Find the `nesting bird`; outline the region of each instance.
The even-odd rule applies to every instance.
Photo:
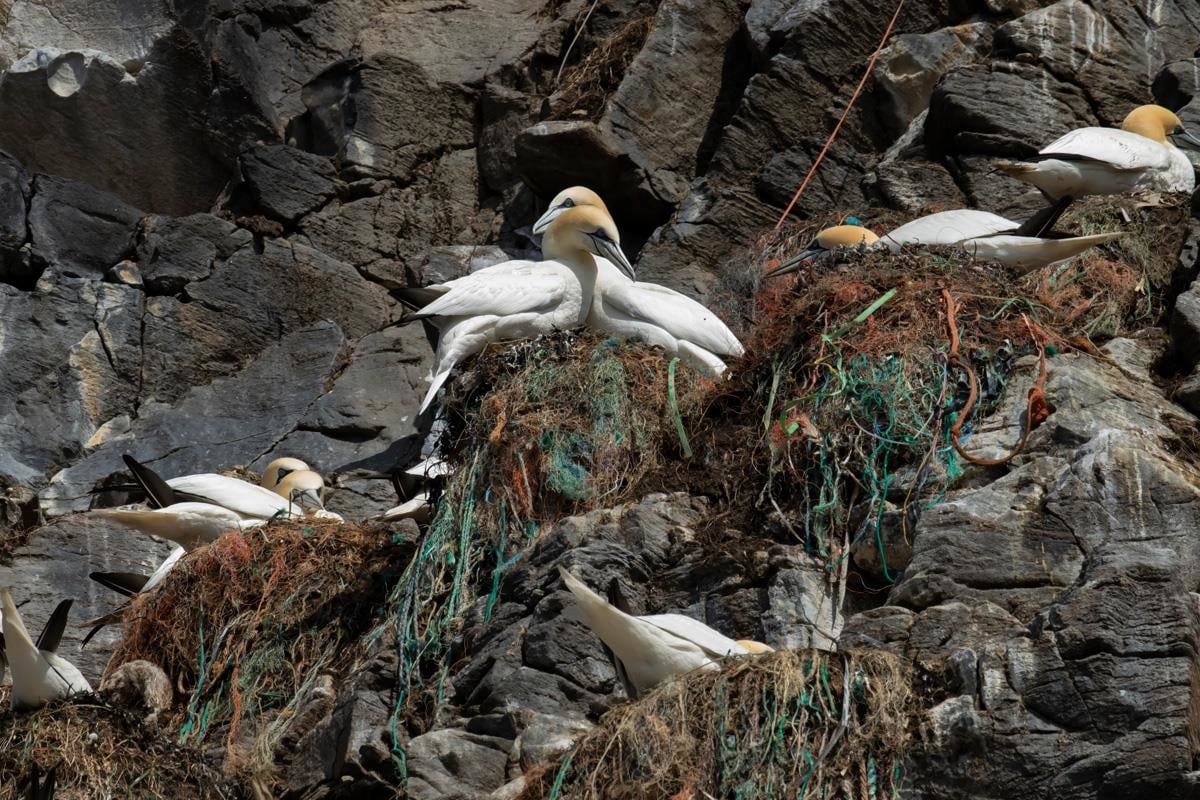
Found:
[[[583,325],[590,307],[597,279],[596,255],[607,259],[632,278],[634,271],[619,247],[619,235],[609,216],[598,208],[582,207],[565,210],[547,228],[542,251],[548,260],[537,262],[514,260],[440,284],[397,291],[403,301],[419,309],[403,317],[401,324],[424,319],[438,327],[440,333],[430,387],[419,410],[427,409],[457,363],[497,340],[526,338]]]
[[[612,652],[619,663],[618,670],[627,680],[627,690],[632,689],[635,697],[668,679],[699,669],[715,669],[717,659],[730,655],[745,655],[755,652],[770,652],[770,647],[755,642],[752,649],[687,616],[676,614],[634,616],[618,608],[591,590],[581,581],[560,566],[559,571],[563,581],[574,596],[584,622]]]
[[[56,653],[70,606],[69,600],[60,604],[36,645],[29,635],[8,587],[0,587],[0,611],[3,617],[4,656],[12,673],[12,689],[11,704],[14,711],[37,708],[53,700],[92,692],[91,686],[78,669]]]
[[[270,462],[261,474],[260,486],[267,489],[275,490],[279,483],[291,473],[310,470],[309,464],[299,459],[291,457],[281,457]]]
[[[971,209],[959,209],[931,214],[902,225],[880,237],[865,228],[851,225],[836,226],[820,232],[805,250],[763,277],[771,277],[795,271],[802,263],[839,248],[857,246],[886,247],[894,253],[911,246],[957,246],[967,251],[974,260],[999,262],[1020,273],[1061,262],[1100,244],[1115,240],[1123,235],[1118,232],[1071,237],[1051,230],[1065,204],[1057,204],[1042,211],[1023,224],[986,211]]]
[[[658,284],[635,281],[600,257],[597,261],[598,275],[590,309],[585,323],[588,327],[624,337],[644,340],[709,375],[720,376],[727,370],[721,356],[742,356],[744,347],[721,319],[704,305],[681,293]],[[611,222],[607,207],[596,193],[581,185],[562,190],[552,201],[548,209],[531,229],[534,234],[542,233],[562,214],[573,208],[588,207],[600,209]]]
[[[1036,186],[1051,199],[1131,193],[1141,191],[1192,192],[1195,187],[1195,171],[1187,155],[1178,149],[1172,140],[1176,138],[1200,145],[1200,140],[1185,130],[1178,116],[1166,108],[1156,105],[1143,105],[1130,112],[1123,121],[1120,129],[1090,127],[1073,130],[1041,149],[1036,156],[1020,161],[1006,161],[998,164],[999,169],[1013,177]]]

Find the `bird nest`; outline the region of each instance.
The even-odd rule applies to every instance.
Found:
[[[625,76],[628,68],[641,49],[654,27],[654,10],[648,9],[640,13],[636,13],[616,31],[598,42],[577,62],[565,68],[558,79],[554,93],[551,97],[551,119],[587,119],[597,123],[603,116],[608,99],[616,90]]]
[[[246,780],[269,781],[281,742],[304,732],[291,730],[299,703],[321,676],[344,677],[365,653],[369,634],[393,582],[412,555],[412,542],[395,541],[386,528],[327,521],[283,521],[242,533],[232,532],[181,560],[157,591],[136,598],[126,616],[126,630],[109,663],[108,674],[121,664],[142,659],[160,666],[186,696],[186,703],[165,716],[185,743],[225,742],[225,772]]]
[[[14,714],[8,711],[7,689],[0,689],[0,749],[0,800],[16,800],[27,796],[18,789],[36,764],[43,774],[54,767],[56,779],[55,800],[91,800],[95,798],[139,798],[182,797],[216,800],[240,796],[217,771],[205,765],[198,751],[175,744],[159,729],[142,724],[138,716],[85,699],[58,702],[29,713]]]
[[[809,798],[839,797],[886,798],[899,796],[903,764],[920,714],[908,670],[901,660],[885,653],[792,651],[747,658],[728,659],[719,671],[697,671],[663,684],[639,701],[614,708],[557,764],[531,770],[521,800],[671,798],[734,798],[767,800],[780,797]]]

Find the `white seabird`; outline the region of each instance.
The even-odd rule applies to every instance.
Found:
[[[1187,155],[1178,149],[1171,139],[1179,138],[1200,146],[1200,140],[1185,130],[1178,116],[1166,108],[1156,105],[1143,105],[1130,112],[1123,121],[1120,129],[1093,127],[1072,130],[1041,150],[1037,156],[1025,160],[999,162],[997,167],[1013,177],[1036,186],[1051,199],[1129,193],[1142,191],[1191,192],[1195,189],[1195,170]]]
[[[52,641],[47,640],[45,631],[40,646],[31,639],[8,588],[0,586],[0,609],[3,613],[4,654],[12,673],[12,709],[17,710],[37,708],[52,700],[92,692],[92,687],[76,667],[56,654],[58,640],[61,636],[61,629]],[[61,603],[63,626],[70,603],[65,606]],[[60,613],[56,608],[55,617]]]
[[[746,655],[752,653],[749,648],[692,618],[677,614],[634,616],[623,611],[601,597],[560,566],[559,571],[564,582],[573,595],[584,622],[613,653],[627,680],[627,691],[631,688],[635,696],[648,690],[665,680],[699,669],[716,669],[715,660],[730,655]],[[770,649],[755,642],[757,648]]]
[[[440,334],[431,384],[419,411],[425,411],[457,363],[497,340],[527,338],[584,324],[598,275],[594,256],[604,256],[632,277],[634,271],[618,246],[619,235],[607,214],[595,208],[580,207],[563,212],[549,227],[544,238],[544,262],[510,261],[443,283],[416,289],[398,290],[397,295],[409,305],[420,305],[418,310],[405,316],[401,323],[427,319],[439,328]]]
[[[908,247],[933,246],[955,246],[966,250],[974,260],[999,262],[1020,274],[1069,259],[1095,246],[1120,238],[1123,234],[1118,232],[1079,236],[1066,236],[1050,231],[1064,205],[1049,207],[1022,224],[989,212],[972,209],[962,209],[940,212],[916,219],[880,236],[863,227],[852,225],[835,226],[820,232],[805,250],[763,277],[771,277],[792,272],[802,263],[837,248],[859,246],[886,247],[894,253]]]
[[[709,375],[721,376],[727,367],[720,356],[744,356],[744,348],[726,324],[706,306],[675,290],[653,283],[636,281],[625,275],[604,258],[597,258],[598,276],[590,310],[585,324],[589,327],[626,338],[640,339],[665,351]],[[608,209],[596,193],[581,185],[561,191],[531,229],[534,234],[541,234],[561,214],[575,207],[596,207],[611,219]]]

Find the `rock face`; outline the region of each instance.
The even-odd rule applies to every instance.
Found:
[[[760,269],[753,256],[814,166],[891,17],[871,0],[412,0],[225,0],[218,2],[0,0],[0,554],[0,585],[12,585],[35,629],[64,595],[76,598],[73,623],[109,612],[120,600],[86,578],[89,572],[154,568],[167,549],[88,518],[131,453],[167,475],[264,464],[277,455],[299,455],[330,479],[329,508],[359,519],[397,503],[383,472],[412,463],[431,420],[415,418],[431,355],[419,326],[393,326],[403,312],[389,290],[455,277],[508,258],[538,258],[528,227],[560,188],[587,183],[606,198],[640,275],[701,298],[746,294]],[[887,647],[912,662],[930,692],[923,744],[906,769],[915,797],[1186,797],[1194,794],[1198,565],[1195,413],[1200,413],[1200,222],[1192,220],[1162,348],[1154,335],[1108,342],[1102,354],[1053,357],[1045,389],[1056,410],[1009,469],[967,469],[909,538],[891,507],[879,527],[889,564],[908,563],[889,591],[840,604],[825,572],[800,545],[759,538],[735,557],[699,534],[720,498],[701,491],[657,493],[548,525],[529,554],[506,570],[493,601],[472,606],[452,645],[460,655],[431,728],[393,730],[398,658],[394,634],[375,640],[352,676],[317,675],[294,712],[306,722],[285,744],[281,789],[287,797],[394,796],[403,748],[410,797],[484,797],[561,752],[624,695],[596,638],[569,617],[560,564],[600,590],[615,578],[636,612],[684,612],[729,634],[784,647]],[[1200,129],[1200,14],[1194,2],[941,0],[906,4],[853,109],[782,229],[972,205],[1020,218],[1043,204],[1037,191],[994,172],[995,158],[1027,155],[1074,126],[1118,124],[1130,107],[1156,98]],[[997,454],[1014,440],[1029,364],[971,447]],[[72,624],[62,653],[97,678],[118,632],[109,628],[82,651]],[[855,546],[847,556],[863,574],[885,581],[877,549]]]

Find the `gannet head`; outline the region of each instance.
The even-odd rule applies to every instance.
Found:
[[[774,649],[767,645],[753,640],[737,640],[737,643],[743,647],[751,654],[763,654],[775,652]]]
[[[597,193],[583,186],[573,186],[559,192],[551,202],[547,210],[534,224],[531,232],[536,235],[544,234],[550,223],[565,211],[575,207],[584,206],[598,207],[608,213],[608,209]]]
[[[579,206],[563,210],[547,228],[543,242],[543,252],[549,259],[564,259],[581,250],[608,259],[633,281],[635,277],[633,267],[621,250],[619,232],[605,209],[593,206]]]
[[[1165,107],[1150,104],[1137,107],[1126,116],[1121,125],[1122,130],[1134,133],[1164,144],[1177,136],[1193,144],[1200,145],[1200,139],[1186,131],[1178,116]]]
[[[787,261],[777,268],[765,274],[764,278],[774,277],[792,272],[798,269],[801,264],[835,249],[864,245],[869,246],[876,243],[879,237],[867,228],[856,225],[840,225],[822,230],[803,252]]]
[[[323,500],[324,482],[321,476],[312,470],[305,469],[292,472],[282,479],[274,489],[276,493],[305,509],[310,511],[323,509]]]
[[[298,471],[311,469],[308,464],[297,458],[283,457],[276,459],[269,463],[263,472],[260,484],[263,488],[274,490],[280,481],[289,474]]]

